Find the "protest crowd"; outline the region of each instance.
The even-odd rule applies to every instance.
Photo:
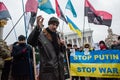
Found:
[[[75,56],[71,54],[75,52],[77,52],[76,51],[81,53],[83,52],[85,56],[87,55],[91,55],[90,51],[105,50],[120,50],[120,36],[118,36],[118,41],[113,41],[113,43],[111,46],[107,46],[105,42],[105,41],[102,40],[98,42],[98,47],[91,46],[89,43],[87,43],[82,46],[78,47],[77,44],[68,44],[64,43],[67,41],[62,40],[62,39],[57,32],[56,28],[57,29],[59,25],[59,20],[55,17],[51,17],[48,22],[48,27],[46,28],[44,28],[43,23],[44,19],[41,15],[36,18],[37,23],[35,27],[26,40],[26,37],[23,35],[19,35],[18,40],[19,41],[14,42],[11,46],[7,47],[6,43],[0,45],[0,57],[3,61],[3,63],[0,67],[2,73],[1,74],[1,80],[67,80],[65,79],[74,80],[119,80],[119,78],[111,78],[107,77],[105,78],[86,76],[77,76],[71,75],[70,68],[71,70],[71,60],[70,55]],[[38,53],[37,57],[37,62],[34,62],[34,57],[35,53]],[[32,49],[34,48],[35,50]]]
[[[26,32],[26,36],[21,33],[21,35],[17,36],[17,40],[10,45],[8,45],[5,41],[7,37],[8,37],[10,33],[5,37],[5,39],[2,38],[3,31],[3,27],[6,25],[8,20],[12,19],[6,7],[2,1],[0,3],[0,80],[120,80],[120,37],[118,34],[117,40],[113,40],[111,45],[109,45],[102,39],[96,43],[99,43],[95,46],[88,42],[86,44],[84,41],[84,34],[82,37],[82,33],[81,31],[72,21],[67,15],[65,17],[61,9],[57,0],[55,0],[56,11],[57,17],[51,16],[47,22],[45,22],[43,17],[44,16],[40,15],[37,16],[38,7],[41,11],[42,10],[48,14],[54,14],[55,12],[49,0],[28,0],[26,1],[25,12],[23,9],[23,14],[17,22],[13,27],[10,32],[14,29],[17,24],[22,17],[26,15],[24,14],[30,11],[31,15],[28,25],[29,23],[32,28],[30,33],[27,37],[27,30],[25,30]],[[84,9],[84,20],[87,16],[89,24],[93,23],[95,25],[103,25],[108,26],[109,30],[111,30],[110,28],[112,20],[112,14],[106,11],[98,10],[93,7],[88,0],[85,0]],[[66,25],[82,39],[83,39],[83,42],[78,44],[74,44],[69,42],[63,38],[64,36],[60,34],[61,33],[56,30],[59,28],[60,22],[58,18],[59,18],[64,21]],[[77,17],[76,11],[74,9],[71,0],[68,0],[67,4],[66,5],[66,9],[68,9],[72,12],[73,16],[73,17]],[[108,38],[111,39],[112,32],[111,34],[110,32]],[[44,27],[44,22],[48,25]],[[36,24],[34,25],[35,20]],[[85,23],[86,19],[84,22]],[[26,23],[25,26],[27,25]]]

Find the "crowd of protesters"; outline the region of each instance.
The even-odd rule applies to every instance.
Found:
[[[83,46],[78,47],[77,45],[67,44],[67,50],[69,62],[70,65],[70,53],[73,53],[69,51],[71,51],[71,49],[75,49],[75,51],[85,52],[84,53],[85,55],[89,55],[90,53],[90,51],[97,50],[120,50],[120,36],[118,36],[118,40],[117,41],[113,41],[113,44],[112,42],[111,46],[108,47],[105,42],[105,41],[102,40],[98,42],[98,43],[97,47],[93,46],[93,47],[88,43]],[[120,80],[118,77],[118,79],[116,78],[100,78],[90,77],[76,76],[72,76],[72,80],[83,80],[87,79],[88,80]]]
[[[58,34],[57,29],[59,25],[59,20],[55,17],[51,17],[48,22],[48,27],[43,29],[43,22],[44,18],[40,15],[41,16],[38,16],[36,20],[37,22],[37,24],[33,31],[30,34],[27,40],[27,44],[25,36],[21,35],[18,38],[18,44],[14,45],[11,52],[12,60],[11,66],[11,80],[35,80],[34,69],[32,69],[36,67],[33,67],[33,54],[32,47],[36,48],[37,46],[40,57],[40,63],[38,80],[64,80],[64,55],[66,51],[65,52],[65,48],[66,50],[64,42],[60,37]],[[2,75],[1,80],[8,80],[2,77],[5,76],[5,68],[2,73]],[[9,76],[8,74],[7,76]]]
[[[59,24],[59,20],[55,17],[51,17],[48,22],[48,27],[44,29],[43,28],[43,22],[44,18],[42,16],[38,16],[36,22],[37,20],[37,25],[34,29],[30,34],[26,43],[26,37],[22,35],[21,34],[18,38],[18,41],[13,44],[12,46],[11,53],[11,57],[6,60],[2,69],[2,71],[1,80],[35,80],[33,61],[33,51],[32,47],[36,48],[37,46],[40,57],[39,69],[37,69],[40,70],[38,74],[38,80],[64,80],[68,78],[71,78],[71,80],[86,80],[84,79],[91,80],[118,80],[120,79],[110,78],[98,78],[92,77],[74,76],[70,77],[70,76],[70,72],[68,71],[68,72],[69,74],[67,75],[64,74],[65,67],[63,66],[66,65],[67,64],[68,67],[67,68],[69,71],[70,68],[70,61],[71,49],[73,49],[76,51],[84,52],[84,55],[89,55],[90,53],[90,51],[97,50],[96,47],[92,47],[89,43],[85,44],[84,45],[79,47],[75,44],[67,44],[63,43],[66,42],[62,40],[57,32],[56,28],[57,29]],[[115,49],[120,50],[120,36],[118,36],[118,41],[113,41],[113,43],[112,45],[108,47],[105,42],[105,41],[102,40],[98,42],[99,51],[100,50],[106,50]],[[9,77],[9,75],[11,75],[10,79],[8,79]],[[65,60],[66,62],[64,65],[64,62]]]

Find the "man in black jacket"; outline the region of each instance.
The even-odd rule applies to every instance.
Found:
[[[14,45],[12,51],[11,55],[13,56],[12,67],[11,76],[12,74],[12,80],[34,80],[33,77],[34,77],[33,74],[33,63],[32,65],[33,61],[33,52],[31,46],[30,47],[27,43],[26,45],[26,40],[25,36],[21,35],[18,37],[18,41],[19,41],[17,45]]]
[[[48,22],[48,27],[42,30],[43,24],[43,20],[44,20],[42,16],[38,16],[37,19],[37,25],[31,33],[28,38],[28,44],[32,45],[34,47],[38,46],[40,55],[40,80],[64,80],[64,68],[63,61],[64,63],[63,59],[64,55],[63,53],[65,52],[64,41],[60,39],[59,35],[57,34],[57,30],[55,29],[57,29],[59,24],[59,20],[55,17],[51,17]]]

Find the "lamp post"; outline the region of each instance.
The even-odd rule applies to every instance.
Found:
[[[3,19],[1,19],[0,22],[0,41],[3,40],[3,29],[6,24],[7,24],[7,20]]]
[[[9,55],[5,55],[7,54],[11,53],[10,52],[7,46],[6,42],[3,41],[3,29],[6,24],[7,24],[7,20],[5,19],[0,19],[0,78],[1,76],[1,71],[2,73],[1,69],[3,65],[4,61],[3,59],[7,58],[8,56]]]

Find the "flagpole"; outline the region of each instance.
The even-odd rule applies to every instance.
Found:
[[[30,80],[35,80],[33,78],[33,74],[32,65],[30,59],[30,54],[28,54],[28,59],[29,57],[28,61],[29,61],[30,73]],[[27,37],[27,31],[28,33],[26,22],[25,13],[24,16],[24,21],[25,27],[26,39]],[[24,1],[22,0],[23,12],[25,12],[24,7]]]
[[[62,27],[62,37],[64,40],[63,32],[63,30],[64,26],[63,28],[64,24],[64,22],[63,20]],[[65,8],[64,14],[66,14],[66,10]]]
[[[33,63],[34,69],[34,79],[32,80],[36,79],[34,80],[37,80],[37,78],[39,75],[37,77],[36,66],[36,58],[35,53],[36,55],[35,50],[35,48],[33,46],[32,50],[33,48],[33,61],[34,65]],[[38,74],[39,74],[39,73],[38,72]]]
[[[84,41],[85,29],[85,0],[84,3],[84,12],[83,23],[83,38],[82,36],[83,44],[82,44],[84,47]]]
[[[25,29],[26,39],[27,37],[27,29],[26,22],[25,13],[24,15],[24,21]],[[22,0],[23,12],[25,12],[24,7],[24,1]]]
[[[72,80],[72,76],[70,74],[70,64],[68,63],[70,63],[68,59],[68,54],[66,50],[65,54],[66,58],[65,56],[67,64],[69,66],[67,66],[70,78],[70,80]],[[63,20],[62,30],[64,28],[63,25],[64,25],[64,21]],[[66,14],[66,10],[65,8],[65,13],[63,14]],[[66,40],[65,42],[67,42]],[[67,23],[67,25],[68,25],[68,24]],[[67,45],[67,44],[66,43],[66,45]]]
[[[94,43],[93,39],[93,35],[91,36],[92,40],[91,45]],[[90,24],[89,22],[88,25],[89,29],[91,32]]]
[[[14,27],[14,32],[16,40],[19,40],[17,38],[17,34],[15,29]],[[14,24],[13,23],[13,19],[12,22],[12,27]]]
[[[66,60],[68,66],[67,66],[69,74],[70,75],[70,67],[68,58],[68,54],[69,53],[65,52],[65,56]],[[64,40],[63,32],[63,30],[64,26],[63,28],[64,24],[64,22],[63,20],[62,27],[62,37]],[[70,80],[72,80],[72,77],[70,76]],[[66,12],[66,8],[64,13],[65,15]],[[65,40],[65,42],[66,42],[66,41]],[[67,44],[66,43],[66,45],[67,45]]]
[[[22,15],[13,27],[5,38],[4,41],[5,41],[12,31],[16,26],[21,19],[23,17],[24,13]]]

